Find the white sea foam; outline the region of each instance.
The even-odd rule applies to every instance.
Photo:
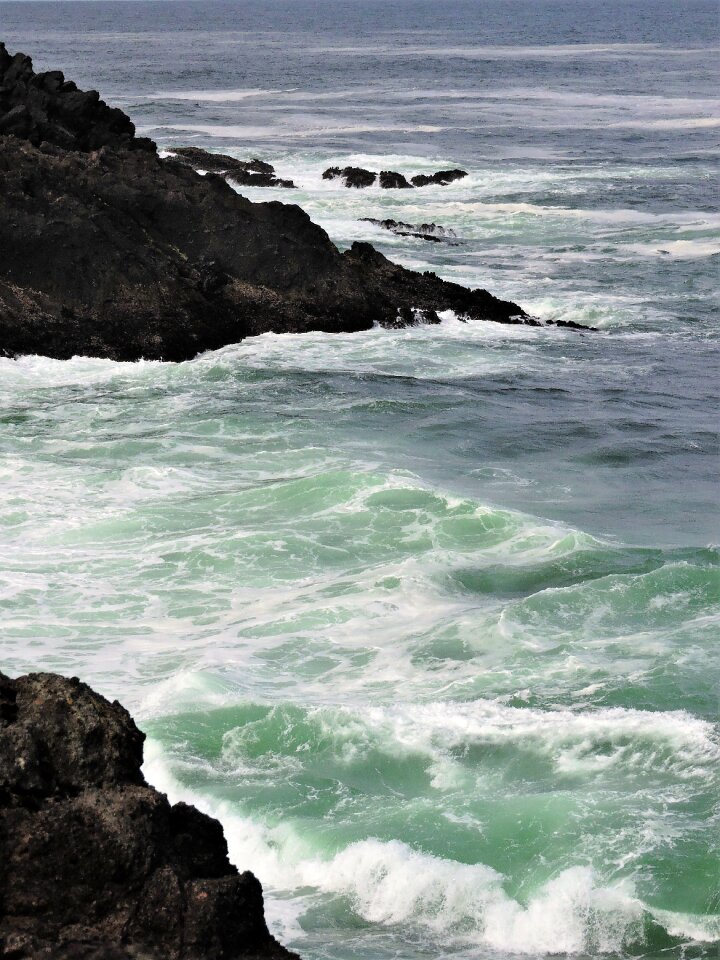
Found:
[[[244,100],[260,97],[286,96],[294,91],[286,89],[246,88],[231,90],[202,90],[170,91],[147,95],[143,99],[152,100],[203,101],[212,102],[240,102]]]
[[[590,866],[569,866],[534,890],[522,902],[506,894],[504,876],[484,864],[466,864],[424,853],[396,840],[386,841],[370,838],[349,844],[332,856],[317,856],[308,840],[286,825],[272,828],[237,813],[226,801],[215,802],[177,784],[155,743],[148,744],[146,770],[149,779],[176,800],[182,798],[221,818],[225,827],[232,859],[242,870],[251,865],[266,887],[266,905],[269,923],[277,933],[283,927],[302,940],[300,923],[303,899],[312,904],[312,890],[326,896],[347,898],[355,912],[368,923],[389,927],[416,926],[454,946],[473,945],[521,954],[594,953],[618,952],[643,940],[643,919],[649,913],[673,935],[700,941],[716,939],[720,919],[654,910],[638,898],[631,880],[603,882]],[[296,890],[295,909],[289,921],[287,891]]]
[[[570,868],[539,889],[524,906],[505,894],[501,875],[484,865],[468,865],[420,853],[397,841],[368,840],[352,844],[329,862],[309,862],[303,869],[304,879],[324,892],[348,896],[359,915],[372,923],[395,925],[413,923],[458,940],[521,953],[545,953],[619,950],[630,935],[638,936],[643,906],[634,898],[630,885],[599,888],[589,868]],[[595,942],[593,925],[599,926],[599,942]]]
[[[330,134],[335,135],[345,135],[365,133],[441,133],[446,127],[442,125],[434,124],[371,122],[349,124],[341,120],[320,122],[316,119],[311,122],[305,116],[285,118],[281,123],[286,134],[292,133],[293,138],[302,140]],[[244,140],[253,139],[260,140],[277,134],[277,126],[267,126],[227,124],[205,124],[183,123],[181,124],[166,124],[163,129],[184,131],[203,134],[215,138],[235,138]],[[151,128],[145,128],[140,132],[148,132]]]
[[[720,117],[698,117],[665,117],[649,119],[629,119],[609,124],[614,128],[622,128],[646,130],[676,130],[707,129],[720,127]]]
[[[673,239],[664,240],[653,243],[636,243],[628,244],[626,249],[629,254],[645,257],[667,257],[671,259],[689,260],[720,256],[720,238],[716,239],[703,237],[696,239]]]
[[[627,58],[648,56],[653,57],[710,57],[720,51],[720,47],[670,47],[653,43],[587,43],[534,45],[450,46],[405,45],[400,48],[395,44],[378,44],[358,46],[343,45],[334,46],[326,45],[307,48],[307,52],[320,54],[329,53],[350,55],[354,54],[378,56],[429,57],[480,59],[505,59],[509,58],[530,59],[583,58],[596,57]]]
[[[363,723],[385,750],[402,755],[414,752],[427,754],[442,768],[456,749],[465,749],[469,746],[509,746],[548,758],[558,773],[604,773],[612,767],[624,766],[630,772],[633,766],[651,771],[657,765],[681,778],[698,778],[720,761],[720,750],[712,724],[682,712],[664,713],[613,708],[595,711],[545,710],[511,707],[496,702],[479,700],[469,704],[447,702],[421,705],[404,704],[390,707],[370,707],[363,716]],[[345,717],[352,735],[357,721],[352,711],[322,710],[311,714],[329,737],[337,736]]]

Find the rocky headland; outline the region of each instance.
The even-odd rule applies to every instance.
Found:
[[[0,956],[6,960],[41,958],[56,960],[299,960],[271,937],[265,922],[261,884],[251,872],[240,873],[229,863],[222,825],[184,802],[171,806],[166,797],[147,784],[141,772],[144,736],[118,701],[111,703],[78,679],[38,673],[11,679],[0,673]]]
[[[379,325],[393,326],[436,319],[439,311],[451,309],[464,319],[540,325],[517,304],[440,279],[433,272],[416,273],[393,263],[367,243],[356,243],[342,253],[299,206],[276,202],[252,203],[232,189],[224,177],[275,177],[268,164],[220,157],[216,172],[200,176],[193,168],[199,160],[187,150],[178,157],[161,159],[152,140],[136,136],[134,125],[121,110],[107,106],[94,91],[82,92],[59,71],[36,73],[27,55],[10,55],[0,43],[0,353],[9,356],[33,353],[64,359],[79,354],[123,360],[152,359],[181,360],[263,332],[353,332]]]

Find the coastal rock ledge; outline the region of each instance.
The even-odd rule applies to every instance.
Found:
[[[230,864],[221,824],[185,803],[170,805],[166,797],[145,783],[141,770],[144,736],[119,702],[110,703],[79,680],[39,672],[12,680],[0,673],[0,956],[5,960],[31,958],[69,960],[300,960],[272,938],[265,923],[261,885],[251,872],[240,873]]]
[[[158,359],[180,361],[263,332],[353,332],[377,325],[402,326],[427,318],[436,322],[438,311],[453,310],[462,319],[541,325],[514,302],[499,300],[486,291],[443,281],[431,272],[417,273],[392,263],[367,243],[355,243],[343,254],[299,206],[277,202],[250,203],[217,174],[198,175],[184,160],[160,157],[152,140],[136,137],[134,125],[119,109],[108,107],[94,91],[83,93],[59,71],[35,74],[30,58],[19,53],[12,56],[0,46],[0,355],[38,354],[63,359],[82,354],[119,360]]]

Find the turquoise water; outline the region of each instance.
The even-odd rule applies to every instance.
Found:
[[[523,3],[452,4],[445,24],[429,4],[288,4],[0,3],[6,41],[125,105],[165,149],[182,140],[270,159],[300,186],[294,194],[254,190],[250,198],[298,201],[340,246],[365,238],[407,265],[492,289],[543,317],[593,323],[598,335],[461,323],[448,314],[438,327],[343,336],[263,336],[181,364],[0,359],[0,591],[3,669],[13,674],[39,668],[79,675],[129,707],[148,736],[145,771],[151,783],[222,818],[234,863],[255,871],[265,886],[270,927],[307,960],[497,960],[513,956],[715,957],[720,943],[720,737],[717,262],[720,251],[713,4],[609,4],[590,15],[585,4]],[[321,180],[322,169],[340,160],[413,172],[460,164],[470,175],[452,186],[411,192],[349,191]],[[387,217],[450,226],[462,242],[453,247],[386,235],[358,218]]]
[[[88,359],[3,361],[3,665],[12,672],[40,666],[83,676],[128,704],[149,736],[146,775],[174,798],[187,797],[223,819],[235,862],[256,869],[269,891],[273,928],[309,957],[478,956],[513,953],[642,953],[718,937],[718,836],[717,637],[720,579],[717,547],[634,546],[502,504],[498,491],[532,481],[474,458],[474,476],[451,481],[457,449],[434,433],[467,389],[455,370],[459,355],[488,363],[511,339],[513,364],[548,342],[553,333],[476,329],[448,321],[442,328],[342,337],[265,337],[180,365],[123,365]],[[444,465],[445,484],[422,477],[428,442]]]

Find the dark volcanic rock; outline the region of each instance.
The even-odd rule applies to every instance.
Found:
[[[231,173],[250,172],[270,174],[274,174],[275,170],[272,165],[256,158],[249,161],[243,161],[225,154],[214,153],[201,148],[189,146],[187,147],[172,147],[170,151],[175,156],[187,161],[193,168],[218,173]]]
[[[575,322],[577,321],[553,320],[546,321],[547,325],[562,328],[583,331],[597,331],[598,328],[585,325]]]
[[[381,188],[388,189],[412,189],[412,184],[408,182],[404,175],[394,171],[381,171],[379,177],[379,184]]]
[[[266,173],[245,172],[240,174],[227,174],[225,178],[242,186],[273,187],[278,187],[290,189],[296,189],[294,181],[275,177]]]
[[[107,106],[96,91],[80,92],[72,81],[66,81],[61,70],[34,74],[31,59],[20,52],[12,57],[0,42],[0,135],[13,134],[38,146],[44,141],[72,150],[94,150],[104,146],[134,150],[155,151],[155,145],[151,140],[135,137],[135,126],[123,111]]]
[[[417,225],[391,219],[380,220],[372,218],[361,218],[361,222],[368,222],[380,227],[400,236],[409,236],[432,242],[444,242],[452,245],[456,244],[456,235],[454,231],[433,223],[424,223]]]
[[[201,177],[183,165],[140,151],[125,153],[104,150],[87,155],[0,137],[0,249],[0,349],[7,354],[36,353],[63,358],[81,354],[132,360],[142,357],[181,360],[261,332],[353,331],[396,320],[398,308],[459,309],[478,318],[510,322],[525,315],[519,306],[396,266],[366,244],[356,244],[343,255],[299,207],[277,203],[253,204],[233,191],[222,178],[212,174]]]
[[[0,355],[41,354],[63,359],[79,354],[123,360],[152,359],[181,360],[263,332],[351,332],[382,324],[395,325],[402,308],[435,311],[449,309],[478,320],[537,324],[516,304],[496,299],[484,290],[470,290],[427,273],[417,274],[393,264],[367,244],[355,244],[342,254],[301,208],[276,202],[252,203],[238,194],[217,174],[198,175],[185,160],[160,159],[154,149],[135,149],[130,120],[115,118],[125,140],[95,150],[78,147],[109,135],[104,104],[97,120],[92,112],[77,129],[73,149],[46,140],[37,147],[28,137],[0,136]],[[32,102],[36,87],[25,58],[5,58],[3,100]],[[13,83],[18,69],[23,80]]]
[[[274,167],[267,162],[257,159],[242,161],[224,154],[216,154],[197,147],[178,147],[171,150],[172,155],[194,169],[216,173],[241,185],[294,188],[293,180],[280,179],[276,177]]]
[[[362,168],[348,166],[344,168],[334,167],[329,168],[323,172],[322,178],[327,180],[338,179],[343,179],[345,187],[362,188],[372,186],[377,178],[376,172],[366,170]]]
[[[412,177],[410,182],[401,174],[395,171],[381,171],[379,175],[379,186],[386,189],[408,189],[414,187],[420,187],[432,184],[445,185],[467,176],[467,172],[459,169],[439,171],[431,175],[417,175]],[[325,170],[322,175],[325,180],[342,179],[347,187],[362,188],[372,186],[378,177],[376,172],[350,166],[343,168],[335,166]]]
[[[0,957],[113,960],[143,957],[154,960],[261,960],[291,960],[294,956],[278,944],[266,929],[261,886],[251,872],[240,874],[229,862],[221,824],[182,802],[171,807],[166,797],[147,785],[141,773],[143,735],[120,703],[111,703],[77,680],[50,674],[34,674],[11,680],[0,673],[0,894]]]
[[[412,184],[417,187],[420,187],[432,184],[441,185],[446,185],[467,176],[467,172],[459,169],[447,170],[439,171],[431,175],[417,175],[411,178]]]

